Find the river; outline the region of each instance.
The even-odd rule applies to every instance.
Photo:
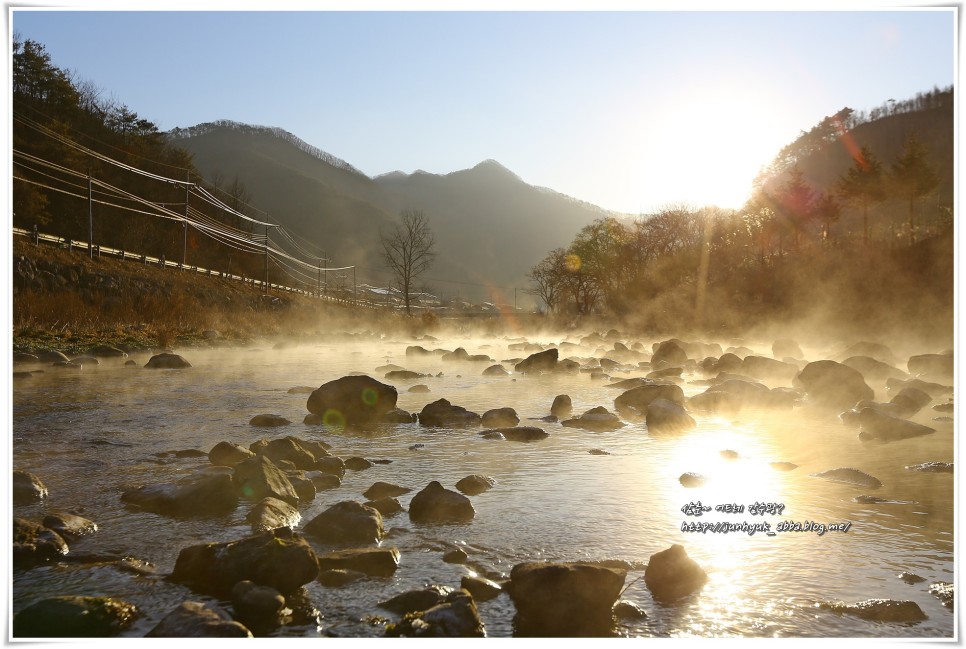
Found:
[[[635,637],[880,637],[953,638],[955,615],[927,591],[930,583],[954,581],[954,475],[907,470],[906,465],[954,459],[954,424],[927,405],[913,420],[937,428],[932,435],[884,444],[865,443],[833,413],[803,407],[772,413],[743,411],[733,418],[695,414],[697,428],[679,436],[651,436],[641,421],[612,432],[593,432],[529,419],[547,416],[555,394],[571,395],[575,415],[600,404],[611,410],[620,391],[588,373],[483,377],[487,363],[406,356],[407,345],[465,350],[501,361],[528,355],[508,346],[522,339],[492,336],[434,341],[368,336],[330,337],[276,348],[271,341],[247,348],[178,350],[193,366],[182,370],[143,369],[150,354],[133,354],[137,368],[109,358],[75,371],[53,367],[13,383],[13,468],[39,475],[51,494],[43,503],[14,506],[13,515],[38,521],[49,511],[76,511],[99,524],[97,534],[71,543],[71,552],[118,553],[154,563],[157,577],[132,574],[109,565],[53,564],[12,572],[12,613],[44,597],[66,594],[111,596],[136,604],[142,615],[124,636],[141,637],[182,600],[220,602],[159,578],[171,572],[180,549],[192,544],[239,539],[252,533],[244,518],[253,503],[242,501],[232,515],[181,519],[139,511],[120,502],[125,487],[170,481],[207,465],[207,458],[174,458],[169,452],[188,449],[207,451],[223,440],[246,446],[259,439],[288,435],[330,443],[332,454],[390,461],[347,473],[340,488],[322,492],[300,508],[303,524],[339,500],[365,500],[361,493],[378,480],[413,488],[398,500],[403,504],[433,479],[452,489],[460,478],[475,473],[493,477],[495,487],[471,498],[477,516],[464,525],[415,526],[404,512],[384,521],[403,559],[393,578],[368,578],[336,589],[308,583],[307,592],[322,616],[319,624],[284,626],[268,633],[272,636],[381,636],[380,619],[397,619],[376,604],[403,591],[434,583],[456,587],[473,566],[506,575],[520,561],[624,560],[633,563],[623,597],[640,605],[648,618],[616,624],[616,635]],[[304,424],[307,395],[288,392],[294,386],[317,386],[355,371],[384,379],[378,368],[390,363],[433,376],[393,383],[399,390],[398,406],[412,412],[441,397],[478,413],[497,407],[514,407],[524,425],[539,425],[551,435],[545,441],[520,443],[482,439],[476,430],[427,429],[417,424],[385,425],[363,433]],[[648,557],[678,542],[710,575],[699,594],[671,607],[655,603],[641,578]],[[916,601],[929,618],[912,625],[878,623],[816,608],[817,601],[857,602],[871,597]],[[772,531],[782,522],[850,523],[847,531],[720,534],[681,531],[683,522],[769,523]],[[504,595],[477,605],[489,637],[513,636],[513,603]],[[810,473],[851,466],[879,478],[884,485],[874,492],[815,478]],[[566,348],[560,356],[588,359],[613,349],[611,341]],[[745,505],[744,513],[706,512],[701,517],[684,514],[683,506],[700,501],[704,506]],[[276,413],[294,422],[282,428],[256,428],[248,421],[261,413]],[[689,470],[708,477],[705,487],[685,488],[677,478]],[[441,554],[459,546],[469,555],[470,565],[445,563]],[[908,504],[858,504],[852,498],[867,493]],[[685,394],[703,392],[702,375],[685,373]],[[647,370],[628,366],[609,373],[615,380],[644,375]],[[758,502],[785,505],[780,514],[751,512]],[[906,570],[927,580],[911,586],[896,576]],[[792,472],[773,469],[775,460],[798,464]],[[532,339],[539,344],[561,344],[559,336]],[[407,391],[416,382],[429,386],[429,394]],[[889,400],[881,386],[875,386],[878,400]]]

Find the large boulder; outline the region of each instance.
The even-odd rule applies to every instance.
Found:
[[[858,419],[861,429],[860,438],[865,440],[894,441],[926,435],[933,433],[936,429],[890,415],[876,408],[865,407],[859,412]]]
[[[836,613],[856,616],[862,619],[877,622],[914,623],[927,619],[927,617],[916,602],[910,600],[904,601],[877,599],[871,599],[851,604],[840,602],[826,602],[820,603],[820,608],[832,611]]]
[[[618,416],[610,412],[602,406],[598,406],[588,410],[578,417],[562,421],[561,426],[579,428],[596,432],[603,432],[612,431],[625,426]]]
[[[745,357],[742,361],[739,372],[753,378],[771,383],[788,384],[793,380],[799,370],[798,366],[790,363],[761,356],[750,355]]]
[[[490,428],[516,426],[520,421],[519,417],[514,409],[510,407],[505,407],[486,411],[481,418],[481,425]]]
[[[528,562],[515,565],[512,569],[509,583],[505,586],[518,612],[514,620],[516,636],[595,636],[608,635],[612,628],[611,609],[621,593],[627,570],[577,562],[545,563],[539,562]]]
[[[144,637],[193,638],[217,637],[221,638],[253,637],[251,632],[242,624],[234,620],[224,611],[206,603],[190,601],[185,601],[171,611],[152,629]]]
[[[331,571],[336,570],[360,572],[370,576],[385,577],[392,576],[398,567],[400,556],[399,550],[394,547],[375,547],[371,548],[348,549],[333,551],[323,555],[318,558],[319,571]]]
[[[469,498],[455,491],[446,489],[437,481],[432,481],[412,498],[409,508],[409,516],[412,521],[418,523],[440,523],[463,522],[471,520],[475,517],[475,511]]]
[[[488,476],[473,474],[465,477],[459,480],[455,486],[461,492],[469,496],[475,496],[488,490],[494,486],[495,482],[493,478]]]
[[[907,373],[893,366],[868,356],[852,356],[842,361],[842,363],[860,372],[867,382],[883,383],[891,378],[902,380],[908,378]]]
[[[532,354],[522,361],[515,365],[514,370],[520,373],[527,374],[553,371],[556,367],[559,353],[555,347],[547,350]]]
[[[572,401],[570,396],[565,394],[561,394],[554,397],[550,411],[552,415],[562,419],[569,417],[572,413]]]
[[[675,384],[652,383],[639,386],[626,391],[616,398],[614,402],[615,409],[621,413],[633,412],[641,416],[645,415],[651,402],[657,399],[663,399],[683,405],[685,398],[682,388]]]
[[[676,544],[651,556],[645,571],[645,584],[657,601],[671,602],[687,596],[701,589],[708,579],[707,574],[695,561],[688,556],[682,545]]]
[[[696,422],[679,403],[663,399],[656,399],[648,405],[646,417],[646,425],[649,433],[655,434],[666,433],[676,433],[690,430],[696,427]]]
[[[419,413],[418,418],[421,425],[428,427],[455,428],[471,427],[480,425],[481,419],[479,414],[469,411],[463,407],[454,405],[444,398],[426,405]]]
[[[304,538],[288,528],[278,528],[236,541],[195,545],[181,550],[170,578],[172,582],[185,584],[198,592],[228,598],[233,587],[238,581],[248,580],[260,585],[269,586],[284,594],[292,593],[316,578],[319,571],[318,559],[314,551]]]
[[[290,462],[299,470],[311,470],[315,467],[317,460],[315,454],[303,446],[298,438],[289,436],[270,440],[261,439],[249,445],[249,450],[257,455],[265,456],[277,465],[281,460]]]
[[[412,489],[389,483],[378,481],[370,486],[363,494],[367,498],[371,500],[376,500],[389,497],[397,497],[409,493]]]
[[[854,356],[868,356],[887,364],[895,366],[897,362],[896,356],[890,348],[884,344],[868,341],[861,341],[851,345],[837,356],[836,359],[845,359]]]
[[[268,457],[257,455],[234,466],[233,479],[238,492],[244,499],[259,501],[266,497],[274,497],[295,506],[299,505],[299,499],[296,491],[288,478]]]
[[[295,528],[301,520],[301,516],[297,509],[288,503],[273,497],[266,497],[253,507],[245,518],[250,524],[254,533],[285,527]]]
[[[17,470],[13,472],[12,481],[12,488],[13,502],[16,504],[35,502],[48,497],[48,490],[41,480],[35,475],[29,472]]]
[[[808,363],[794,379],[795,384],[805,390],[809,401],[821,406],[842,409],[850,408],[863,399],[874,399],[874,392],[865,382],[861,373],[854,369],[843,364],[828,359]]]
[[[76,538],[88,536],[93,534],[97,531],[98,527],[96,523],[79,515],[63,512],[54,512],[44,517],[42,525],[47,528],[53,530],[63,537],[68,538],[72,537]]]
[[[462,638],[467,637],[486,637],[485,629],[472,596],[469,592],[461,589],[452,592],[440,603],[415,615],[406,616],[400,623],[386,626],[386,635],[392,637]]]
[[[911,374],[919,376],[925,376],[937,379],[952,380],[955,370],[955,366],[953,354],[924,354],[912,356],[908,359],[907,366]]]
[[[232,467],[247,459],[254,457],[255,453],[250,450],[228,441],[223,441],[216,444],[209,452],[208,457],[210,462],[217,466],[223,466]]]
[[[383,383],[368,376],[349,375],[326,383],[311,393],[307,401],[307,408],[310,413],[321,416],[324,424],[341,427],[351,424],[370,424],[378,421],[388,412],[396,407],[397,391],[395,387]]]
[[[185,517],[219,515],[233,511],[238,503],[238,495],[231,475],[227,473],[213,473],[201,471],[184,477],[177,482],[145,485],[123,491],[121,497],[123,502],[157,514]]]
[[[164,352],[151,357],[144,367],[150,369],[180,369],[192,367],[190,363],[180,355],[172,353]]]
[[[682,366],[688,362],[688,355],[678,340],[670,339],[654,345],[651,360],[652,367],[656,368],[667,367],[677,367]]]
[[[51,560],[61,558],[69,553],[68,543],[56,531],[23,518],[14,518],[13,525],[12,553],[14,567],[30,567]]]
[[[897,416],[903,417],[907,417],[911,416],[920,410],[932,401],[932,397],[927,393],[918,389],[909,387],[901,389],[898,393],[894,395],[890,401],[897,409]]]
[[[833,469],[808,475],[824,479],[830,481],[866,488],[876,489],[882,486],[881,481],[873,476],[859,470],[847,467]]]
[[[516,426],[510,427],[485,430],[480,433],[481,436],[488,439],[494,437],[498,439],[501,437],[507,441],[520,442],[530,442],[537,441],[548,438],[549,434],[540,428],[531,426]]]
[[[343,501],[333,505],[308,522],[304,528],[305,533],[324,542],[342,544],[356,544],[377,543],[384,534],[382,515],[376,509],[356,501]]]
[[[139,615],[138,607],[130,603],[107,597],[81,596],[55,596],[38,601],[25,608],[14,617],[12,635],[16,638],[39,638],[62,637],[68,638],[89,637],[115,637],[128,628]]]

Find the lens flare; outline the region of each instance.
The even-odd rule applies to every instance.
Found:
[[[342,412],[337,409],[331,408],[326,410],[323,416],[323,424],[327,426],[331,426],[340,430],[344,429],[346,425],[346,419]]]
[[[377,403],[378,399],[378,393],[372,388],[365,388],[362,392],[361,396],[362,400],[366,405],[373,406]]]
[[[581,267],[581,260],[579,256],[575,254],[568,254],[565,258],[564,263],[567,271],[575,273],[579,271]]]

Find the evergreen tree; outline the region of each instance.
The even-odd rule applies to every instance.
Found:
[[[886,198],[886,194],[881,163],[877,160],[868,147],[863,146],[860,151],[854,158],[854,164],[838,182],[838,192],[843,201],[861,209],[863,214],[863,241],[867,245],[869,241],[868,214],[870,207],[881,202]]]
[[[927,160],[927,149],[914,135],[906,139],[902,153],[894,162],[891,169],[890,177],[893,191],[897,197],[907,201],[909,214],[908,229],[909,245],[915,243],[915,205],[917,201],[934,191],[939,186],[939,175]]]

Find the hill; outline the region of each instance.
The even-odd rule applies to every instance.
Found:
[[[475,299],[513,300],[512,288],[527,288],[526,272],[551,249],[566,244],[580,228],[607,213],[600,208],[527,183],[495,161],[487,160],[471,168],[444,175],[394,172],[371,179],[343,161],[310,146],[282,130],[223,121],[169,132],[170,143],[187,150],[199,171],[207,177],[237,178],[249,193],[249,203],[268,213],[272,220],[318,245],[338,265],[357,264],[366,282],[381,283],[390,280],[380,260],[379,232],[394,226],[402,209],[422,210],[430,222],[437,241],[439,255],[425,282],[446,296],[456,293]],[[502,287],[503,297],[493,297],[491,287]]]

